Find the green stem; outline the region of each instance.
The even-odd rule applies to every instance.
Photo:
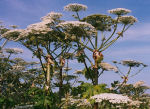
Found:
[[[98,77],[100,77],[104,72],[104,70],[103,70],[99,73]]]
[[[142,71],[145,67],[142,67],[138,72],[130,76],[131,77],[135,76],[136,75]]]
[[[82,46],[86,48],[92,52],[94,52],[92,51],[94,50],[89,47],[85,45],[81,42],[79,42]]]
[[[127,80],[122,80],[124,81],[120,84],[122,85],[119,85],[117,89],[115,90],[117,90],[123,86],[123,85],[127,83]],[[131,68],[130,66],[126,76],[123,77],[126,77],[128,79],[129,74],[130,74],[132,66]]]
[[[95,64],[94,71],[95,75],[94,73],[95,76],[94,81],[94,85],[93,83],[94,86],[98,85],[98,64],[96,60],[95,59]],[[98,109],[98,103],[94,103],[94,109]]]
[[[104,43],[104,45],[112,38],[117,29],[119,17],[118,15],[116,23],[114,30],[110,36]]]
[[[124,32],[128,30],[132,25],[131,24],[129,25],[128,26],[124,31]]]
[[[115,65],[118,70],[118,72],[124,76],[125,76],[117,65],[115,63]]]
[[[83,62],[87,71],[87,73],[88,71],[91,78],[93,85],[94,83],[93,76],[91,74],[88,67],[86,62],[85,59],[86,58],[83,58]],[[86,57],[90,62],[92,64],[91,60],[87,57],[89,56],[86,56],[85,51],[84,54]],[[78,48],[81,48],[80,44],[78,43],[77,42]],[[82,55],[82,54],[81,53],[81,55]]]
[[[76,12],[77,17],[80,22],[80,18],[78,12]]]
[[[93,65],[93,64],[89,57],[84,53],[85,56],[90,63],[92,67]]]
[[[10,56],[11,58],[12,53],[10,53],[7,59],[9,60]]]
[[[36,37],[36,45],[39,57],[40,63],[42,67],[43,71],[45,75],[46,78],[46,71],[44,70],[44,66],[42,61],[41,56],[39,49],[39,47],[38,42]]]
[[[63,71],[63,69],[62,71],[63,66],[60,66],[59,79],[59,101],[61,104],[61,100],[63,92],[63,74],[62,76]],[[61,54],[63,55],[64,52],[63,47],[63,43],[62,45],[61,51],[62,53]],[[60,58],[60,62],[61,64],[61,60]],[[62,58],[64,57],[60,57]]]
[[[102,41],[100,46],[98,50],[99,51],[104,45],[104,39],[103,38],[105,38],[103,34],[103,32],[100,33],[102,33]]]
[[[128,71],[126,77],[128,77],[131,71],[131,68],[133,67],[130,66]]]
[[[120,36],[119,36],[113,40],[112,41],[108,43],[109,44],[105,46],[101,51],[101,52],[105,50],[110,46],[118,39],[119,39]]]
[[[89,37],[88,36],[88,41],[89,39],[91,46],[92,44],[93,49],[95,49],[94,45]]]
[[[96,82],[92,85],[98,85],[98,64],[95,60],[95,66],[94,70],[95,74],[94,82]]]
[[[95,42],[95,49],[97,49],[98,37],[98,33],[96,31]]]
[[[59,46],[54,48],[51,52],[52,53],[53,53],[58,49],[62,46],[61,45]]]
[[[119,40],[120,36],[119,34],[118,37],[117,37],[108,43],[106,44],[105,42],[104,45],[105,43],[104,47],[106,47],[101,50],[102,51],[106,50],[109,46],[110,46],[117,41],[118,38]],[[125,29],[126,25],[124,25],[122,30],[121,32],[123,35],[123,33]]]
[[[50,72],[51,66],[48,62],[47,67],[47,80],[48,90],[50,87]]]
[[[8,40],[7,38],[2,45],[1,48],[1,49],[7,44]]]
[[[66,49],[67,51],[67,47],[63,48],[63,49],[60,54],[58,54],[55,58],[55,59],[59,57],[61,54],[62,56],[62,54]]]

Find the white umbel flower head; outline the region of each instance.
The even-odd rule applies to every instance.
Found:
[[[25,69],[25,67],[20,65],[13,65],[12,68],[12,70],[21,70]]]
[[[125,25],[130,24],[132,24],[138,21],[137,20],[134,16],[122,16],[120,17],[119,18],[119,22],[125,24]]]
[[[10,25],[9,27],[13,28],[14,29],[18,28],[18,26],[16,25]]]
[[[83,71],[81,70],[77,70],[73,73],[76,74],[82,74]]]
[[[95,102],[99,103],[103,101],[104,100],[105,101],[109,101],[110,103],[117,104],[125,104],[132,101],[133,100],[129,99],[129,97],[121,95],[122,94],[105,93],[103,93],[101,94],[92,96],[91,99],[95,99]]]
[[[86,99],[77,99],[76,104],[77,102],[77,107],[83,106],[86,107],[91,107],[91,106],[90,102]]]
[[[116,72],[119,70],[114,66],[111,65],[111,64],[104,62],[102,62],[99,64],[100,66],[103,70],[110,71],[112,70]]]
[[[87,8],[87,6],[82,4],[74,3],[73,4],[69,4],[66,6],[64,8],[65,11],[70,11],[77,12],[83,10],[84,12]]]
[[[131,102],[129,102],[131,103],[127,105],[131,106],[134,106],[139,107],[142,102],[140,101],[133,101]]]
[[[42,34],[46,34],[51,31],[53,30],[49,27],[50,22],[44,21],[41,22],[29,25],[25,30],[25,31],[22,32],[19,36],[19,38],[22,38],[27,36],[31,34],[37,35]]]
[[[82,32],[83,33],[85,34],[86,32],[86,35],[90,36],[95,34],[96,31],[94,27],[90,24],[85,22],[75,21],[68,21],[60,23],[56,26],[59,27],[64,31],[73,35],[80,34],[80,32],[83,36]]]
[[[65,67],[64,66],[63,70],[68,71],[72,69],[73,68]]]
[[[131,10],[123,8],[115,8],[117,9],[108,10],[109,13],[117,15],[125,15],[131,12]]]
[[[49,13],[45,16],[40,19],[43,21],[48,21],[52,22],[54,20],[58,19],[62,17],[62,14],[61,13],[51,12]]]
[[[132,85],[136,88],[137,88],[143,85],[144,84],[146,83],[143,81],[139,81],[135,83]]]
[[[65,21],[67,22],[63,22],[58,25],[66,27],[69,26],[84,26],[89,27],[93,29],[96,29],[90,24],[85,22],[75,21]]]
[[[126,66],[135,67],[140,67],[138,66],[142,65],[146,67],[146,65],[141,62],[140,62],[133,60],[124,60],[120,63]]]
[[[8,53],[18,54],[19,53],[23,53],[23,50],[19,48],[7,48],[4,50]]]
[[[68,96],[66,100],[66,98],[62,98],[63,101],[67,101],[68,103],[68,105],[77,105],[75,106],[79,108],[83,106],[86,107],[92,107],[92,106],[88,100],[86,99],[77,99],[79,98],[74,99],[72,96]]]
[[[43,33],[44,34],[50,31],[51,31],[51,29],[48,25],[48,22],[41,22],[33,24],[32,24],[27,27],[27,31],[28,30],[32,32],[36,32],[34,33],[39,34]]]
[[[3,34],[2,35],[3,38],[7,38],[9,40],[16,40],[20,34],[25,30],[22,29],[14,29],[10,30],[6,32]]]

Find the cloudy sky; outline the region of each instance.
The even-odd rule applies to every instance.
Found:
[[[59,12],[63,13],[65,21],[66,20],[71,20],[71,13],[69,12],[64,12],[63,9],[64,6],[70,3],[79,3],[87,5],[88,7],[87,11],[81,13],[83,17],[84,16],[91,14],[97,13],[104,14],[108,14],[107,11],[108,10],[115,8],[126,8],[132,10],[132,11],[131,15],[135,16],[138,20],[138,22],[133,26],[125,33],[124,38],[119,39],[117,43],[104,52],[104,57],[105,55],[104,61],[112,63],[111,62],[112,60],[116,60],[118,61],[126,59],[131,59],[140,61],[150,66],[150,13],[150,1],[148,0],[0,0],[0,20],[5,21],[3,22],[7,25],[17,25],[21,28],[26,28],[27,25],[34,23],[39,22],[41,17],[52,11]],[[143,80],[148,84],[150,85],[150,67],[147,67],[138,75],[133,78],[131,78],[130,82],[135,82],[139,80]],[[116,79],[117,75],[111,72],[107,72],[101,77],[100,81],[103,82],[107,83],[111,82]],[[27,60],[31,60],[32,54],[26,49],[25,48],[24,56]],[[8,47],[23,47],[20,45],[16,44],[12,42],[9,42],[7,46]],[[74,64],[76,63],[72,63],[72,65]]]

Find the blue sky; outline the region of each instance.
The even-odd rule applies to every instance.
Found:
[[[87,11],[81,13],[83,17],[84,16],[91,14],[97,13],[104,14],[108,14],[107,10],[115,8],[126,8],[132,10],[132,11],[131,15],[135,16],[138,20],[138,22],[133,26],[125,33],[124,38],[119,39],[117,43],[104,52],[105,60],[107,62],[111,62],[112,60],[116,60],[121,61],[119,60],[129,59],[138,60],[150,66],[150,59],[149,61],[150,55],[150,13],[150,1],[148,0],[0,0],[0,20],[5,21],[3,22],[7,25],[17,25],[21,28],[25,28],[28,25],[34,23],[39,22],[41,17],[44,16],[51,11],[60,12],[65,16],[64,19],[69,20],[70,20],[71,16],[71,12],[65,12],[63,11],[63,7],[69,3],[79,3],[87,5],[88,7]],[[141,73],[130,80],[129,82],[135,82],[139,80],[144,80],[149,86],[150,84],[150,67],[146,67]],[[117,77],[118,76],[111,72],[106,72],[102,77],[100,80],[102,82],[109,83],[116,79]],[[24,54],[24,55],[27,60],[31,60],[32,55],[26,48]],[[7,46],[10,47],[23,47],[20,45],[16,44],[12,42],[9,42]],[[73,66],[76,63],[72,63]]]

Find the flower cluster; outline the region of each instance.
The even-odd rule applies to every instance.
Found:
[[[19,36],[19,38],[22,38],[27,36],[31,34],[36,34],[37,35],[42,34],[46,34],[51,31],[53,30],[48,26],[50,22],[42,21],[44,22],[41,22],[29,25],[25,30],[25,31],[22,32]]]
[[[18,39],[25,37],[31,34],[38,35],[43,34],[47,34],[47,33],[52,31],[53,30],[50,26],[54,24],[55,20],[59,19],[62,15],[61,13],[49,12],[51,13],[49,13],[45,16],[40,19],[43,21],[33,24],[30,25],[20,34]]]
[[[125,25],[130,24],[132,24],[138,21],[137,20],[134,16],[122,16],[120,17],[119,18],[119,22],[125,24]]]
[[[144,84],[146,82],[142,81],[139,81],[134,84],[132,85],[136,88]]]
[[[133,101],[129,99],[129,97],[121,95],[122,94],[105,93],[103,93],[101,94],[92,96],[91,99],[95,99],[96,100],[94,101],[99,103],[103,101],[108,101],[113,104],[119,104],[123,103],[123,104]]]
[[[21,33],[25,31],[22,29],[13,29],[11,30],[10,30],[6,32],[3,34],[2,33],[2,37],[7,38],[9,40],[16,40]]]
[[[72,3],[74,4],[69,4],[63,8],[65,9],[63,10],[76,12],[83,10],[85,11],[87,8],[87,6],[82,4]]]
[[[8,26],[15,29],[19,27],[16,25],[12,25]]]
[[[112,70],[116,72],[119,70],[114,66],[111,65],[111,64],[104,62],[102,62],[99,64],[100,66],[103,70],[110,71]]]
[[[75,21],[65,21],[67,22],[63,22],[58,25],[60,26],[64,27],[62,26],[66,27],[70,26],[74,26],[78,27],[79,26],[84,27],[88,27],[94,29],[96,29],[90,24],[85,22]]]
[[[117,15],[124,15],[131,12],[131,10],[123,8],[115,8],[117,9],[108,10],[109,13]]]
[[[142,65],[146,67],[146,65],[141,62],[140,62],[133,60],[124,60],[120,63],[126,66],[135,67],[140,67],[138,66]]]
[[[138,88],[142,86],[146,88],[150,88],[149,86],[145,85],[145,82],[143,81],[139,81],[135,83],[134,82],[133,87]]]
[[[134,101],[130,102],[129,106],[134,106],[139,107],[139,105],[143,102],[139,101]]]
[[[78,107],[83,106],[90,107],[91,107],[91,106],[90,102],[86,99],[78,99],[76,100],[77,106]]]
[[[82,74],[83,71],[81,70],[77,70],[73,73],[76,74]]]
[[[68,99],[68,104],[71,105],[76,105],[78,107],[84,106],[87,107],[91,107],[91,106],[90,102],[86,99],[75,99],[71,96],[68,96],[67,101]],[[66,100],[66,98],[61,99],[64,100]]]
[[[57,26],[61,28],[62,30],[73,35],[80,36],[78,35],[83,35],[84,34],[88,36],[94,35],[96,31],[94,27],[90,24],[85,22],[75,21],[67,21],[65,22],[59,23]]]
[[[65,67],[64,66],[63,70],[68,71],[72,69],[73,68]]]
[[[24,66],[18,65],[14,65],[13,67],[12,65],[12,70],[14,70],[17,71],[15,70],[20,71],[25,69],[25,67]]]
[[[15,106],[16,109],[21,109],[28,108],[29,109],[35,107],[32,105],[26,105],[22,106]]]
[[[54,20],[58,19],[62,17],[62,14],[61,13],[51,12],[49,13],[45,16],[40,19],[43,21],[48,21],[52,22]]]
[[[7,48],[4,50],[8,53],[18,54],[19,53],[23,53],[23,50],[19,48]]]

